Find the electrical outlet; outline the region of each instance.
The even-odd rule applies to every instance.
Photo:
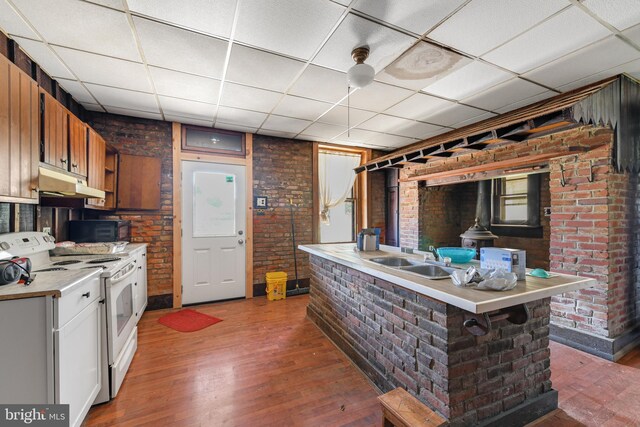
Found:
[[[51,235],[51,227],[43,227],[42,231],[47,234]]]
[[[544,215],[546,216],[550,216],[551,214],[551,207],[544,207]]]

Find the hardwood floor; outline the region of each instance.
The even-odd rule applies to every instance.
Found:
[[[313,426],[376,426],[381,424],[382,413],[377,400],[377,391],[349,361],[305,316],[308,297],[298,296],[281,301],[269,302],[263,298],[197,306],[197,310],[225,320],[198,332],[180,333],[157,323],[157,319],[171,310],[146,312],[139,325],[139,347],[121,391],[115,400],[92,408],[85,422],[86,426]],[[559,391],[560,409],[530,425],[535,427],[578,426],[640,426],[640,350],[637,349],[615,364],[553,342],[551,346],[551,363],[553,387]]]

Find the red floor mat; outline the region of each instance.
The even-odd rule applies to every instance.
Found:
[[[182,309],[182,310],[168,314],[158,319],[158,322],[164,325],[180,332],[192,332],[197,331],[222,321],[221,319],[201,313],[191,309]]]

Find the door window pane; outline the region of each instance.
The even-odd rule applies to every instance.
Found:
[[[205,172],[194,172],[193,177],[193,237],[209,237],[236,236],[236,176],[232,174]]]

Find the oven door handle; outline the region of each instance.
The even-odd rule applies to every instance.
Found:
[[[112,286],[117,284],[123,281],[129,277],[136,273],[137,269],[136,271],[135,267],[134,267],[127,273],[126,274],[115,281],[110,281],[110,283]]]

